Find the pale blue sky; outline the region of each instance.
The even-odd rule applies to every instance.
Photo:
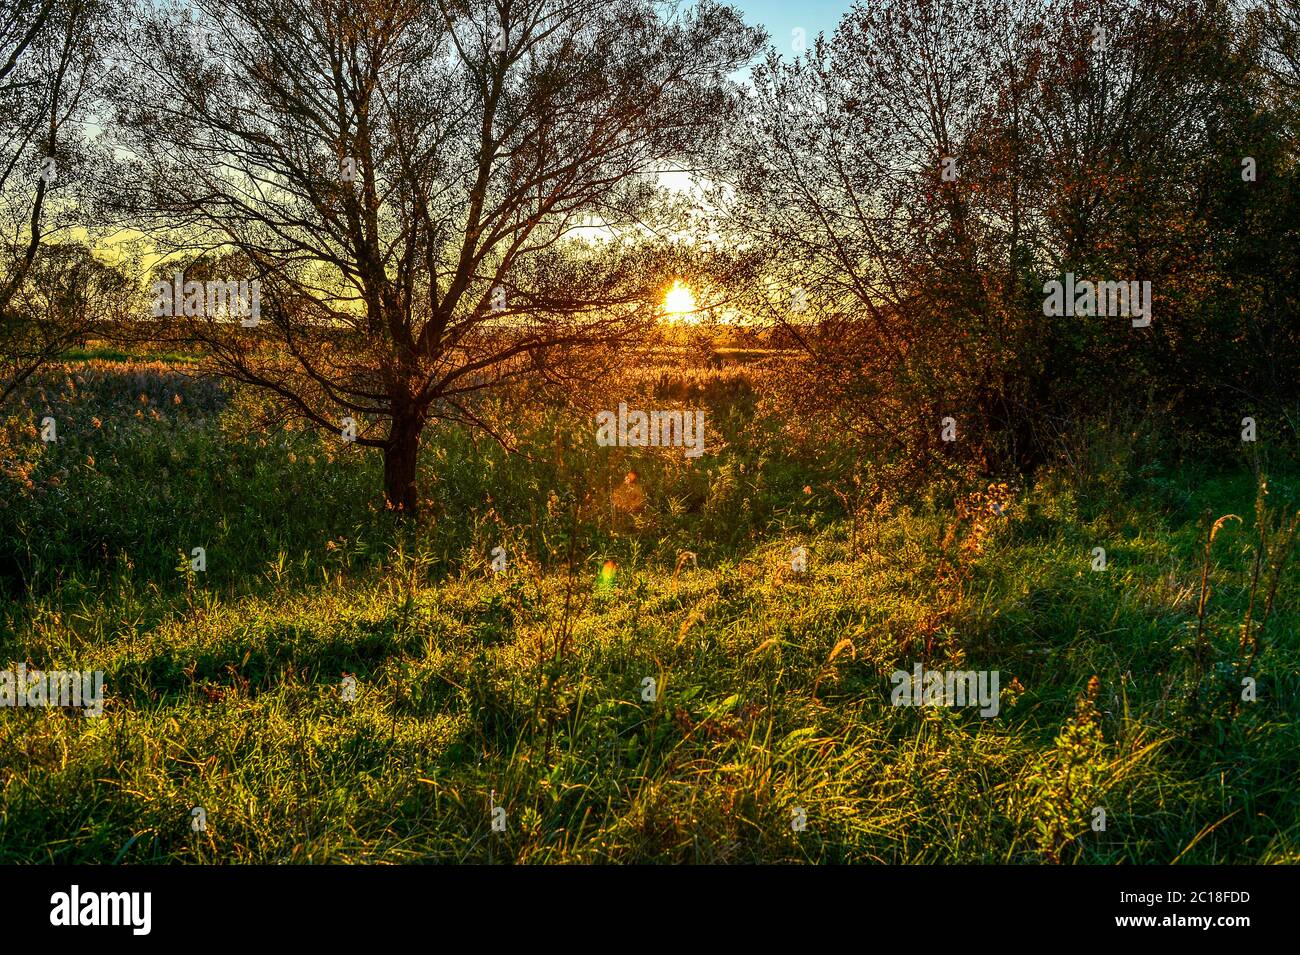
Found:
[[[798,26],[806,31],[807,41],[810,45],[817,33],[823,30],[829,37],[841,16],[852,6],[852,0],[729,0],[732,4],[743,12],[747,21],[765,27],[770,35],[770,41],[782,54],[791,56],[792,31]]]

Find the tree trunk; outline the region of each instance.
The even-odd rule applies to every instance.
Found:
[[[384,481],[386,498],[392,508],[405,516],[415,518],[418,514],[418,501],[416,481],[419,444],[425,421],[424,414],[409,411],[394,415],[387,445],[384,450]]]

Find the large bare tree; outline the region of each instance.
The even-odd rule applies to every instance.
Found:
[[[491,3],[414,0],[196,0],[186,4],[148,4],[125,19],[117,137],[138,165],[120,194],[120,207],[166,251],[207,254],[209,271],[260,281],[260,324],[207,314],[165,320],[176,331],[199,338],[224,373],[275,393],[294,414],[336,432],[345,417],[359,422],[358,444],[383,449],[387,500],[402,512],[417,510],[417,457],[421,433],[431,419],[460,420],[490,429],[474,399],[504,380],[545,364],[542,354],[616,338],[652,316],[663,279],[654,249],[673,224],[658,217],[657,172],[688,166],[733,108],[731,74],[751,56],[761,38],[730,8],[709,3],[686,9],[649,0],[497,0]]]
[[[879,467],[891,461],[913,472],[941,449],[941,421],[960,417],[963,438],[974,429],[966,382],[991,370],[979,355],[978,333],[990,324],[990,296],[967,182],[971,165],[963,147],[997,93],[990,61],[990,39],[1006,20],[1007,5],[997,0],[887,0],[851,8],[833,33],[790,62],[773,55],[754,73],[754,101],[731,138],[734,151],[718,202],[728,213],[730,234],[772,252],[753,290],[752,309],[774,322],[804,355],[783,379],[801,420],[814,420],[830,432],[855,438],[864,466]]]
[[[44,248],[79,224],[88,184],[97,178],[99,165],[89,147],[84,125],[93,111],[102,50],[101,33],[106,14],[105,5],[97,0],[15,0],[0,11],[0,403],[43,364],[79,338],[98,314],[92,302],[65,314],[55,306],[71,299],[28,287]],[[40,274],[47,281],[60,270],[57,263]]]

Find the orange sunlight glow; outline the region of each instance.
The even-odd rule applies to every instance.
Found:
[[[666,293],[663,306],[665,316],[671,321],[685,320],[696,312],[696,302],[695,297],[691,289],[676,279],[673,285]]]

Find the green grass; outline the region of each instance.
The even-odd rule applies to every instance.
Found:
[[[855,554],[833,475],[787,448],[729,371],[717,396],[700,380],[688,392],[709,401],[710,453],[699,461],[595,447],[586,420],[540,409],[515,429],[527,455],[507,456],[491,442],[455,429],[432,430],[423,452],[430,516],[419,529],[402,528],[382,508],[376,459],[316,435],[253,428],[256,402],[167,367],[100,362],[47,374],[10,410],[0,454],[0,665],[105,671],[108,701],[98,720],[59,710],[0,710],[0,862],[683,862],[938,862],[1223,863],[1300,861],[1300,623],[1296,562],[1285,571],[1254,667],[1259,701],[1233,708],[1256,527],[1256,478],[1244,468],[1136,466],[1093,479],[1047,473],[994,514],[959,521],[952,499],[893,501],[861,525]],[[999,671],[1001,712],[986,720],[971,709],[891,707],[889,673],[925,655],[929,667]],[[1195,653],[1206,510],[1245,518],[1222,528],[1210,553],[1209,658]],[[608,496],[634,466],[649,497],[638,518],[614,512]],[[1295,513],[1300,477],[1281,469],[1269,482],[1268,507]],[[59,443],[40,445],[33,427],[47,413],[59,421]],[[194,545],[208,552],[203,574],[177,570]],[[508,571],[495,575],[488,564],[493,546],[507,547]],[[793,546],[808,548],[807,572],[790,571]],[[1107,571],[1089,570],[1094,546],[1107,548]],[[194,806],[207,810],[207,831],[191,830]],[[505,832],[492,831],[492,806],[506,809]],[[343,675],[356,676],[356,700],[343,699]],[[1094,807],[1106,809],[1106,831],[1093,831]]]

